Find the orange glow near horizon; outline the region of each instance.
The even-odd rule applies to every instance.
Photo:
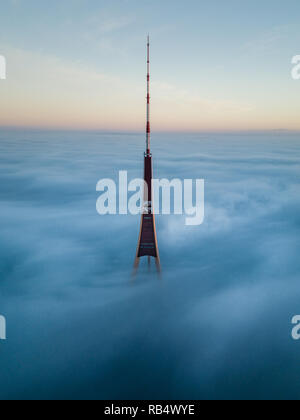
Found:
[[[0,127],[20,127],[54,129],[125,131],[134,131],[141,132],[145,130],[146,108],[144,75],[136,82],[100,73],[90,68],[57,59],[53,57],[12,48],[6,48],[7,60],[9,64],[7,81],[0,81],[0,104],[1,108]],[[228,94],[211,91],[209,98],[207,93],[192,92],[187,89],[152,80],[151,87],[151,121],[153,131],[191,132],[214,131],[300,130],[299,103],[296,87],[297,83],[288,79],[289,91],[278,100],[277,105],[271,90],[263,101],[260,95],[254,96],[251,88],[245,85],[243,100],[240,99],[240,91],[236,89]],[[257,89],[264,96],[265,92],[262,81],[257,80]]]

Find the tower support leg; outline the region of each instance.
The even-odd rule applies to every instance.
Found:
[[[137,273],[139,266],[140,262],[140,258],[136,257],[134,264],[133,275],[133,277],[135,277]]]
[[[160,259],[159,257],[155,259],[157,271],[160,275],[161,273],[161,266]]]

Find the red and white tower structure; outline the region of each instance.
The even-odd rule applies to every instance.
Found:
[[[150,143],[151,136],[150,119],[150,41],[148,35],[147,46],[147,113],[146,136],[146,152],[144,158],[144,178],[146,187],[144,196],[145,206],[141,219],[141,225],[136,257],[134,266],[136,271],[139,266],[140,258],[144,257],[148,257],[148,263],[151,264],[151,258],[155,259],[157,271],[160,273],[161,269],[157,238],[156,232],[154,208],[153,205],[153,199],[152,182],[153,176],[152,157]]]

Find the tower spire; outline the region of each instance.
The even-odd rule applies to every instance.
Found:
[[[146,187],[144,193],[144,209],[141,218],[141,223],[140,232],[134,267],[135,268],[134,272],[135,274],[139,266],[140,259],[143,257],[148,257],[148,262],[150,267],[151,258],[155,258],[156,267],[158,272],[161,273],[160,259],[157,238],[156,232],[155,217],[153,203],[152,178],[153,180],[152,156],[150,148],[150,72],[150,39],[148,34],[147,43],[147,115],[146,138],[146,152],[144,158],[144,179]]]
[[[148,34],[147,41],[147,116],[146,137],[146,155],[150,157],[151,152],[150,151],[150,138],[151,134],[150,121],[150,37]]]

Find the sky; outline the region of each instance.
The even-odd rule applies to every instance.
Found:
[[[186,2],[175,0],[111,0],[55,0],[51,2],[30,0],[6,0],[1,3],[0,26],[0,54],[7,59],[7,81],[0,80],[0,127],[31,127],[128,131],[142,131],[145,124],[145,107],[146,37],[149,31],[151,38],[151,68],[152,122],[153,130],[164,131],[286,130],[300,130],[300,82],[291,79],[292,57],[300,53],[300,5],[298,0],[273,0],[248,0],[241,2],[237,0],[190,0]]]

